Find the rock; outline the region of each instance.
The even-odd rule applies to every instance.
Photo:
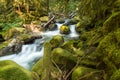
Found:
[[[72,80],[102,80],[101,71],[95,69],[89,68],[82,66],[80,66],[75,69],[74,70],[72,74]]]
[[[69,34],[70,32],[70,28],[68,26],[62,25],[60,28],[60,33],[63,34]]]
[[[50,31],[55,30],[57,29],[57,25],[55,23],[51,23],[53,24],[50,24],[48,28]]]
[[[115,71],[114,72],[110,78],[110,80],[119,80],[120,78],[120,69],[119,69]]]
[[[43,22],[48,22],[49,19],[48,16],[42,16],[44,17],[40,17],[40,21]]]
[[[0,56],[4,56],[10,54],[17,53],[21,51],[23,42],[19,40],[15,39],[11,39],[9,40],[8,40],[4,42],[1,44],[0,45],[1,46],[0,49]]]
[[[56,48],[54,49],[53,49],[51,58],[55,61],[55,63],[62,67],[63,68],[69,69],[73,68],[74,64],[75,65],[77,58],[74,56],[75,55],[66,50],[61,48]]]
[[[33,78],[31,72],[25,69],[14,62],[9,60],[4,60],[6,61],[0,61],[0,78],[4,80],[33,80]]]
[[[7,40],[11,38],[15,37],[21,34],[25,33],[25,28],[12,28],[10,29],[4,33],[2,35],[5,40]]]
[[[65,25],[72,25],[77,24],[78,21],[73,19],[71,19],[67,20],[64,24]]]
[[[51,43],[52,48],[54,48],[58,47],[64,43],[64,39],[61,35],[58,35],[54,36],[50,41],[50,45]]]
[[[57,19],[56,22],[61,24],[65,22],[65,20],[63,19]]]
[[[33,66],[32,71],[34,72],[39,76],[41,76],[43,71],[43,67],[44,69],[43,64],[43,58],[41,59]]]

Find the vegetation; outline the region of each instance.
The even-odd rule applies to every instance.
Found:
[[[74,27],[80,36],[78,39],[74,40],[64,41],[64,39],[62,36],[58,35],[55,36],[47,42],[44,43],[44,53],[43,58],[38,61],[33,67],[31,72],[24,69],[19,66],[15,63],[10,61],[1,61],[0,64],[0,79],[2,80],[32,80],[33,76],[35,80],[119,80],[120,76],[120,20],[120,0],[0,0],[0,49],[2,49],[8,45],[14,37],[16,37],[20,40],[27,40],[31,38],[30,34],[31,32],[25,29],[29,29],[22,26],[26,27],[22,24],[27,24],[27,28],[28,27],[32,27],[30,25],[40,27],[45,25],[43,24],[49,22],[48,26],[55,26],[54,22],[58,20],[58,22],[65,23],[64,25],[60,27],[60,33],[68,35],[70,32],[69,25],[73,24],[77,25]],[[65,22],[64,18],[70,18],[69,24]],[[50,22],[50,18],[54,15],[56,19]],[[35,24],[34,23],[33,25],[34,21],[39,23]],[[52,30],[51,28],[47,27],[48,29]],[[20,75],[19,79],[16,76],[17,76]],[[9,73],[6,72],[11,72]],[[15,73],[13,74],[10,73]]]

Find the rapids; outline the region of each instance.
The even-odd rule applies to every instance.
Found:
[[[44,47],[43,45],[45,41],[47,41],[53,37],[53,36],[58,35],[62,35],[66,40],[69,39],[77,38],[80,36],[76,33],[75,29],[75,25],[70,25],[70,27],[71,33],[68,35],[66,35],[60,34],[60,30],[59,32],[60,26],[63,24],[56,23],[57,25],[57,29],[53,31],[48,31],[39,33],[43,36],[42,37],[41,39],[36,39],[34,43],[32,44],[26,44],[22,46],[22,49],[20,53],[19,51],[19,53],[6,56],[4,56],[0,57],[0,60],[12,60],[19,64],[20,65],[27,69],[31,69],[31,68],[37,60],[39,60],[43,55],[44,51]]]

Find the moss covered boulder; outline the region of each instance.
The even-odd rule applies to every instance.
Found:
[[[50,31],[57,29],[57,25],[55,23],[51,23],[48,28]]]
[[[52,48],[54,48],[58,47],[64,43],[64,39],[61,35],[58,35],[54,36],[50,41],[50,45],[51,43]]]
[[[70,32],[70,28],[68,26],[64,25],[63,24],[60,28],[60,33],[63,34],[69,34]]]
[[[36,73],[40,76],[42,75],[43,69],[43,59],[41,59],[33,66],[32,71]]]
[[[4,33],[2,35],[5,40],[8,40],[9,39],[17,36],[24,33],[25,32],[25,28],[12,28],[8,30]]]
[[[43,22],[47,22],[49,20],[48,16],[42,16],[44,17],[40,17],[40,21]]]
[[[101,71],[94,69],[86,67],[80,66],[75,69],[74,70],[72,74],[72,80],[102,80],[102,76],[100,76],[101,72]]]
[[[68,69],[72,68],[75,64],[77,60],[78,59],[74,56],[75,55],[66,50],[61,48],[55,48],[52,52],[52,56],[51,57],[55,62],[57,64],[62,67],[66,67]]]
[[[25,69],[14,62],[9,60],[5,60],[7,61],[0,61],[0,78],[4,80],[33,80],[31,72]]]

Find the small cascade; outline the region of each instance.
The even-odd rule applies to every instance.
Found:
[[[36,61],[40,59],[40,57],[42,57],[44,52],[44,48],[43,46],[44,42],[49,40],[50,39],[54,36],[57,35],[61,35],[65,38],[69,38],[67,39],[72,38],[70,39],[75,38],[79,37],[80,36],[76,33],[75,29],[75,25],[70,25],[70,27],[71,33],[68,35],[60,34],[60,26],[64,25],[62,24],[56,23],[57,25],[57,29],[53,31],[48,31],[39,33],[43,36],[42,37],[41,39],[36,39],[34,43],[32,44],[27,44],[22,46],[22,48],[21,52],[17,53],[19,54],[14,54],[6,56],[0,57],[0,60],[12,60],[19,64],[20,65],[26,68],[27,69],[31,69],[31,68],[34,64]]]

